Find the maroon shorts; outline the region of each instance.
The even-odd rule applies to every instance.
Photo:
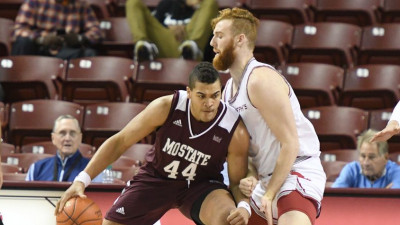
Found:
[[[207,193],[214,189],[227,189],[225,185],[221,182],[215,181],[208,181],[188,184],[188,181],[181,181],[166,179],[158,177],[154,177],[142,169],[130,183],[130,185],[125,188],[104,217],[108,220],[123,224],[130,224],[151,225],[158,221],[170,208],[178,208],[187,218],[191,219],[191,212],[193,204],[206,193]]]
[[[312,224],[315,224],[315,220],[317,216],[317,209],[316,202],[311,199],[303,197],[298,191],[293,191],[287,195],[280,198],[277,203],[278,211],[278,218],[283,214],[287,212],[296,210],[305,213],[309,218]],[[248,225],[268,225],[267,221],[259,215],[252,209],[252,214],[249,220]]]

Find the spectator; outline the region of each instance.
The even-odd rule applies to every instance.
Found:
[[[181,56],[186,59],[202,60],[202,56],[212,32],[210,24],[212,18],[217,15],[218,6],[215,0],[162,0],[152,14],[142,0],[127,0],[126,5],[126,13],[129,25],[134,38],[135,46],[134,53],[135,59],[140,61],[147,60],[152,60],[157,56],[164,58],[177,58]]]
[[[77,0],[26,0],[22,5],[16,18],[13,34],[12,55],[35,55],[52,56],[64,59],[74,58],[97,55],[95,51],[92,47],[100,42],[103,36],[94,12],[85,1]]]
[[[348,164],[343,168],[339,176],[333,184],[332,187],[341,188],[348,188],[352,187],[357,188],[400,188],[400,166],[395,163],[395,162],[388,160],[388,145],[386,141],[376,142],[371,142],[372,137],[378,132],[374,130],[367,130],[358,137],[357,147],[360,154],[359,162],[355,161]]]
[[[78,174],[85,168],[89,161],[89,159],[83,157],[78,150],[78,148],[82,140],[82,134],[77,119],[69,115],[62,115],[55,120],[53,131],[51,135],[53,144],[58,148],[56,156],[40,160],[31,165],[27,173],[26,181],[73,181]],[[96,177],[93,182],[101,182],[100,177]]]

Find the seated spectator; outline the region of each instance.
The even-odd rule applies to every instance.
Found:
[[[397,134],[400,133],[400,102],[398,102],[393,111],[390,119],[386,127],[381,131],[375,134],[371,141],[373,142],[376,141],[386,141],[392,137],[392,136]]]
[[[177,58],[181,56],[186,59],[202,60],[204,51],[209,41],[212,31],[210,23],[212,19],[217,15],[218,10],[218,6],[215,0],[162,0],[152,14],[142,0],[127,0],[126,5],[126,14],[129,25],[134,38],[135,46],[134,53],[135,59],[139,61],[148,60],[153,60],[157,56],[163,58]]]
[[[90,159],[84,158],[78,150],[78,148],[82,141],[82,134],[77,119],[69,115],[63,115],[56,118],[51,136],[53,144],[58,148],[56,156],[40,160],[31,165],[27,173],[26,180],[29,181],[65,181],[72,182],[75,178],[87,165]],[[100,176],[94,179],[94,182],[101,182]]]
[[[27,0],[22,4],[16,19],[12,38],[13,42],[11,55],[35,55],[52,56],[64,59],[67,59],[90,56],[95,56],[96,52],[92,47],[100,42],[103,36],[97,19],[94,12],[86,2],[81,0]]]
[[[400,188],[400,166],[388,159],[388,145],[386,141],[376,142],[371,142],[372,137],[377,133],[377,131],[371,130],[367,130],[358,137],[357,147],[360,155],[359,158],[359,162],[355,161],[348,164],[343,168],[339,176],[333,184],[332,187],[341,188],[348,188],[352,187],[357,188]]]

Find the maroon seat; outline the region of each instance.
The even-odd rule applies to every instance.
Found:
[[[100,22],[100,27],[103,32],[105,36],[104,40],[102,42],[99,46],[99,50],[101,55],[114,56],[118,56],[125,57],[131,59],[133,58],[133,51],[134,47],[133,36],[130,30],[126,17],[111,17],[106,19],[102,19]]]
[[[37,56],[8,56],[0,58],[0,81],[5,93],[5,98],[4,102],[8,103],[12,102],[35,99],[59,99],[60,87],[58,80],[63,78],[65,71],[65,64],[63,60],[55,57]]]
[[[31,164],[34,163],[39,160],[50,157],[51,157],[55,156],[51,154],[46,154],[26,153],[12,153],[14,154],[5,155],[4,160],[2,156],[2,162],[6,162],[8,164],[15,165],[19,167],[20,172],[25,173],[27,172]]]
[[[98,56],[96,57],[90,57],[71,59],[68,64],[68,70],[64,80],[63,81],[63,92],[62,96],[64,101],[72,101],[83,105],[101,102],[129,102],[129,80],[134,73],[135,67],[134,63],[131,59],[119,57],[105,56]]]
[[[14,22],[13,20],[5,18],[0,18],[0,57],[5,56],[7,56],[11,54],[11,34],[13,30]],[[0,4],[1,6],[1,2]],[[1,13],[1,9],[0,11]]]
[[[1,0],[0,3],[0,14],[2,18],[6,18],[15,21],[15,19],[22,4],[26,0]]]
[[[22,153],[26,153],[47,154],[51,154],[55,155],[57,152],[57,147],[50,141],[45,141],[43,142],[39,142],[31,143],[21,146],[20,151]],[[95,147],[84,143],[80,143],[79,150],[84,157],[89,158],[90,158],[94,155],[95,151]]]
[[[313,18],[311,7],[315,1],[311,0],[267,0],[269,1],[261,0],[243,0],[244,7],[251,11],[256,17],[263,19],[270,19],[283,21],[294,25],[296,24],[300,24],[312,21],[312,16]]]
[[[358,161],[359,159],[359,151],[358,153],[357,149],[336,149],[334,150],[328,150],[321,152],[321,153],[320,157],[322,161],[342,161],[347,162]]]
[[[55,100],[30,100],[28,101],[16,102],[11,105],[11,109],[9,127],[9,142],[18,147],[28,143],[43,141],[51,141],[51,133],[54,126],[54,122],[60,115],[69,114],[75,117],[82,127],[83,121],[84,107],[78,104],[70,102]]]
[[[372,110],[370,111],[369,120],[369,128],[374,130],[379,131],[385,128],[391,116],[393,109],[394,108],[386,108],[388,109]],[[400,152],[400,134],[398,134],[391,137],[388,141],[389,149],[389,153]]]
[[[396,23],[400,22],[400,1],[396,0],[384,0],[383,3],[381,10],[382,12],[382,22],[385,23]]]
[[[360,26],[366,26],[376,24],[379,22],[379,17],[380,9],[382,1],[380,0],[316,0],[315,9],[315,17],[314,21],[319,22],[327,21],[332,22],[341,22],[354,24]]]
[[[133,145],[129,148],[123,154],[123,156],[126,156],[136,161],[136,164],[140,166],[146,162],[146,158],[145,157],[147,153],[151,148],[152,150],[153,145],[151,144],[138,143]]]
[[[308,118],[313,125],[320,141],[321,147],[321,151],[336,149],[355,149],[357,145],[357,138],[362,132],[368,128],[368,112],[361,109],[349,107],[327,106],[322,106],[320,107],[312,107],[303,110],[304,115]]]
[[[178,58],[161,58],[154,61],[145,61],[140,63],[137,74],[132,77],[133,87],[133,91],[131,97],[132,100],[136,102],[149,102],[160,96],[174,93],[175,90],[185,90],[188,85],[189,75],[198,62],[193,60],[186,60]]]
[[[327,177],[327,182],[334,182],[339,175],[344,166],[349,162],[339,161],[322,161],[322,165]]]
[[[263,62],[270,64],[276,67],[277,66],[285,64],[288,53],[288,47],[290,46],[292,38],[293,28],[291,24],[279,21],[269,20],[260,20],[260,24],[258,30],[256,42],[255,44],[254,55],[257,60]],[[271,35],[272,32],[275,35]]]
[[[400,80],[400,65],[369,64],[371,65],[363,65],[348,69],[346,73],[340,103],[340,105],[360,108],[368,110],[382,109],[394,107],[394,106],[400,99],[400,92],[399,88]]]
[[[84,123],[82,128],[84,136],[84,142],[91,145],[95,146],[97,148],[102,144],[104,140],[110,137],[119,131],[132,119],[138,114],[146,107],[144,104],[136,103],[130,103],[111,102],[107,103],[90,104],[86,106],[85,111],[84,119]]]
[[[360,46],[358,63],[359,65],[368,64],[393,64],[400,65],[400,59],[398,56],[400,53],[400,23],[383,23],[383,24],[372,26],[368,26],[363,28],[362,37]]]
[[[331,64],[346,68],[350,68],[357,64],[357,50],[360,44],[361,34],[361,28],[355,25],[343,23],[329,22],[319,22],[317,23],[312,23],[297,25],[294,28],[294,32],[292,41],[290,47],[288,59],[288,63],[299,62],[314,62]]]
[[[337,105],[342,88],[344,76],[344,70],[340,67],[328,64],[314,63],[290,63],[279,68],[282,73],[291,85],[294,90],[302,108],[321,106]]]

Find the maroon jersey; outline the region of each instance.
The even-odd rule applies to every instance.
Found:
[[[156,170],[159,176],[169,179],[182,180],[187,180],[190,182],[196,182],[204,180],[223,180],[221,173],[227,154],[229,145],[234,131],[239,122],[240,118],[238,113],[233,108],[221,101],[215,118],[209,122],[202,122],[196,121],[190,112],[190,101],[187,97],[187,91],[178,91],[174,96],[172,103],[171,110],[165,123],[158,130],[156,136],[156,142],[153,149],[147,156],[148,166]]]

